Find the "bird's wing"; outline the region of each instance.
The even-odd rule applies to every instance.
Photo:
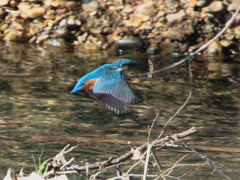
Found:
[[[108,72],[97,81],[93,88],[93,93],[100,94],[107,94],[112,95],[109,97],[115,98],[121,101],[123,101],[129,104],[130,103],[136,102],[139,101],[139,98],[135,95],[133,91],[129,85],[126,80],[126,78],[121,72],[117,71],[110,71],[112,72]]]
[[[114,97],[113,95],[109,94],[94,93],[93,90],[88,90],[89,95],[98,100],[102,102],[106,107],[107,108],[112,111],[113,111],[118,114],[120,113],[124,113],[129,111],[129,103],[126,102],[121,100]]]

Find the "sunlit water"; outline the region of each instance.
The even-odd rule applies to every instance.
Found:
[[[105,109],[103,105],[92,99],[85,93],[74,95],[68,94],[78,79],[85,74],[105,63],[111,63],[120,58],[105,52],[82,51],[78,49],[64,48],[39,47],[22,44],[1,44],[0,73],[0,178],[4,177],[8,168],[12,167],[17,174],[23,166],[26,174],[34,170],[33,156],[38,159],[44,147],[42,160],[54,157],[66,144],[79,145],[74,151],[68,154],[67,158],[75,157],[75,164],[83,165],[87,162],[91,163],[104,160],[111,156],[117,156],[129,151],[128,140],[137,146],[147,142],[148,128],[159,111],[159,116],[152,130],[151,139],[156,138],[166,123],[184,103],[192,90],[192,95],[188,103],[181,111],[169,124],[165,130],[164,136],[184,131],[193,126],[198,127],[198,133],[184,140],[199,152],[211,159],[226,175],[233,179],[238,179],[240,172],[239,162],[240,158],[240,129],[239,125],[240,91],[240,58],[236,57],[232,59],[222,59],[218,57],[205,59],[199,58],[191,63],[193,71],[193,78],[191,82],[186,64],[153,76],[150,80],[145,77],[132,79],[130,83],[136,94],[141,96],[142,102],[131,105],[131,112],[121,115],[117,115]],[[198,156],[178,148],[171,148],[157,152],[164,168],[170,167],[185,154],[190,155],[180,162],[186,164],[205,164]],[[202,166],[178,167],[172,175],[179,176],[188,173],[183,179],[224,179],[216,172],[212,173],[212,168],[207,165]],[[182,58],[164,54],[157,56],[149,57],[143,54],[132,54],[123,56],[141,62],[146,62],[149,58],[153,61],[155,69],[164,67],[177,61]],[[148,71],[147,69],[130,71],[127,75],[137,74]]]

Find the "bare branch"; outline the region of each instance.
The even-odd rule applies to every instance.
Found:
[[[234,14],[232,16],[226,23],[224,27],[219,33],[206,43],[201,46],[201,47],[191,54],[185,58],[171,65],[161,69],[153,71],[152,74],[159,73],[175,67],[189,60],[195,56],[197,54],[208,47],[211,44],[219,38],[229,27],[231,25],[238,14],[240,10],[240,2],[238,6],[238,7]],[[132,78],[142,76],[146,76],[150,73],[143,73],[136,75],[128,76],[128,78]]]

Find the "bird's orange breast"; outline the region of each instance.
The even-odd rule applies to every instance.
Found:
[[[127,64],[126,66],[122,66],[121,68],[122,70],[128,68]]]
[[[95,84],[98,80],[98,78],[96,79],[91,79],[86,82],[84,87],[83,90],[88,90],[93,89],[93,88]]]

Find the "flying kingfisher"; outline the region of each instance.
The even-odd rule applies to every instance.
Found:
[[[73,89],[70,93],[74,93],[78,91],[83,90],[87,91],[89,95],[95,99],[99,100],[100,102],[106,106],[106,108],[118,114],[125,113],[129,111],[129,104],[137,102],[140,100],[134,93],[127,81],[127,77],[122,73],[125,71],[130,69],[134,67],[144,66],[148,66],[148,63],[138,63],[133,61],[129,59],[121,59],[112,64],[105,64],[91,72],[85,75],[81,78],[79,80]]]

